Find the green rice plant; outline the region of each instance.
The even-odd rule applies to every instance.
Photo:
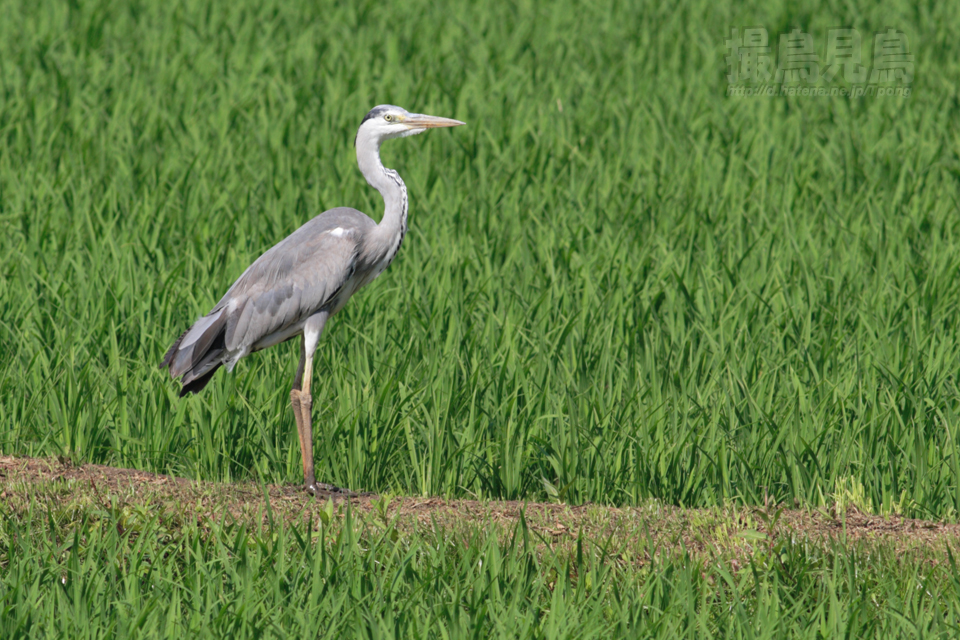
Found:
[[[473,524],[457,531],[428,526],[413,533],[356,519],[350,514],[326,520],[317,532],[309,523],[252,526],[238,522],[203,522],[172,517],[170,513],[106,503],[99,508],[64,511],[39,495],[25,513],[3,513],[0,528],[0,633],[6,638],[309,637],[313,638],[424,637],[471,638],[671,638],[675,637],[816,638],[956,637],[958,624],[956,562],[932,563],[924,556],[901,557],[885,545],[851,548],[785,540],[766,550],[760,546],[747,564],[706,563],[685,553],[665,553],[646,563],[622,562],[607,540],[580,537],[572,553],[558,553],[541,544],[522,519],[506,536]]]

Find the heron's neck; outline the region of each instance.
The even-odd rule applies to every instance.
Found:
[[[405,184],[396,171],[384,167],[379,156],[379,145],[366,147],[365,153],[358,145],[358,163],[362,173],[369,184],[379,191],[384,200],[385,207],[384,214],[376,230],[378,248],[382,246],[383,258],[389,263],[398,251],[407,230],[408,199]]]

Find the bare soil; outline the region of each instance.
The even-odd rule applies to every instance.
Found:
[[[573,545],[579,537],[605,544],[624,559],[643,561],[663,552],[680,552],[708,558],[723,558],[736,564],[759,550],[771,549],[778,543],[856,546],[880,544],[896,553],[918,551],[936,563],[947,548],[960,549],[960,525],[862,513],[851,507],[840,513],[835,509],[787,509],[780,506],[683,509],[652,501],[640,507],[614,507],[592,504],[575,506],[549,503],[459,500],[367,495],[347,499],[337,496],[311,496],[297,486],[207,483],[147,472],[92,464],[75,465],[64,459],[0,456],[0,503],[8,515],[20,512],[39,502],[68,509],[109,507],[122,509],[136,506],[202,523],[227,519],[252,523],[299,522],[318,529],[321,525],[321,512],[333,507],[338,515],[348,507],[364,523],[407,530],[440,527],[450,531],[475,531],[479,527],[509,535],[522,519],[541,544],[555,548]]]

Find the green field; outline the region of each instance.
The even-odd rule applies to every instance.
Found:
[[[936,562],[926,553],[895,554],[895,549],[797,543],[786,539],[769,548],[761,544],[749,565],[738,565],[726,559],[672,553],[639,565],[608,537],[578,537],[566,551],[553,551],[522,521],[505,530],[426,528],[411,533],[391,519],[336,517],[313,532],[302,525],[191,522],[190,506],[173,512],[123,505],[123,499],[92,505],[65,528],[66,513],[44,500],[0,522],[0,549],[5,553],[0,595],[0,634],[8,639],[67,638],[559,638],[603,640],[609,638],[956,638],[960,627],[960,578],[955,557]],[[642,535],[633,548],[655,550]],[[51,493],[66,493],[62,484],[49,489]]]
[[[378,218],[383,204],[357,171],[353,142],[361,117],[380,102],[462,120],[469,125],[385,144],[384,163],[400,171],[410,191],[410,231],[396,262],[328,324],[318,350],[313,395],[317,478],[355,489],[402,495],[640,505],[650,500],[687,507],[780,503],[818,509],[853,495],[860,510],[954,522],[960,519],[960,15],[946,3],[806,1],[546,4],[523,0],[473,7],[435,2],[146,1],[0,1],[0,454],[54,456],[214,481],[300,482],[300,456],[288,395],[300,347],[295,341],[247,358],[196,397],[177,399],[178,387],[157,366],[170,343],[213,304],[252,260],[313,216],[335,206],[350,205]],[[816,565],[820,582],[801,589],[795,609],[753,584],[726,591],[685,564],[604,578],[628,595],[617,606],[577,591],[498,591],[499,615],[533,615],[528,637],[602,637],[632,614],[649,635],[680,633],[777,637],[771,616],[786,615],[789,634],[851,629],[868,636],[929,616],[901,633],[956,633],[956,586],[922,602],[899,599],[919,570],[884,561],[874,567],[878,592],[858,595],[853,552]],[[766,26],[772,40],[798,26],[812,34],[822,60],[828,28],[856,27],[870,66],[874,34],[893,27],[906,33],[916,63],[910,97],[728,97],[726,40],[732,27]],[[150,581],[201,584],[208,570],[190,562],[238,562],[223,540],[187,531],[175,535],[180,564],[148,572],[136,589],[121,581],[94,588],[104,601],[79,597],[32,608],[49,616],[89,604],[90,637],[130,637],[94,613],[117,599],[144,605]],[[0,568],[16,557],[45,559],[0,584],[0,621],[30,605],[29,585],[54,581],[66,557],[44,551],[42,530],[58,543],[98,523],[25,517],[0,533]],[[384,635],[515,633],[482,620],[424,617],[352,585],[373,616],[396,615]],[[388,556],[406,598],[463,594],[419,587],[406,568],[436,566],[463,591],[476,577],[458,572],[486,542],[445,555]],[[283,530],[255,557],[287,599],[302,593],[283,571],[309,571],[320,559]],[[650,581],[672,572],[687,625],[657,627],[639,608]],[[373,545],[347,580],[384,580]],[[91,533],[90,566],[112,553],[141,553]],[[585,625],[547,631],[554,597]],[[187,625],[187,605],[168,599],[156,609]],[[278,596],[228,591],[267,609]],[[190,597],[198,612],[218,596],[197,587]],[[294,619],[277,619],[261,633],[285,635]],[[152,621],[142,633],[177,636],[176,628]],[[851,614],[861,602],[908,602]],[[745,604],[735,621],[724,596]],[[167,544],[158,533],[141,544]],[[37,533],[25,543],[16,527]]]

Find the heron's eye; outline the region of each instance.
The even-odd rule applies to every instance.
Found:
[[[393,122],[395,120],[395,116],[391,114],[388,114],[384,116],[384,119],[389,122]]]

